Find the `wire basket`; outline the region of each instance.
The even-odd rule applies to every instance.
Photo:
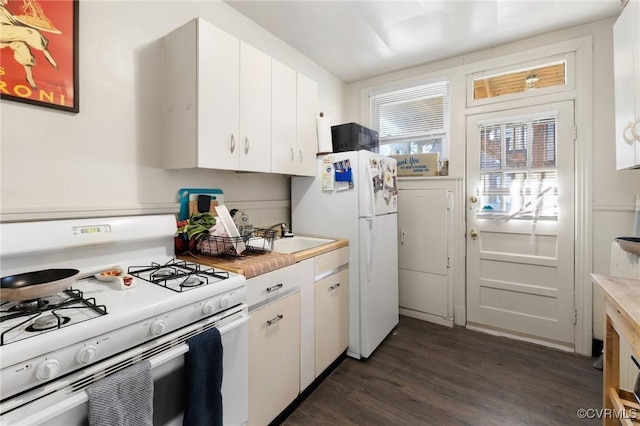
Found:
[[[257,228],[254,228],[251,233],[243,236],[235,237],[206,235],[197,242],[197,250],[202,254],[213,256],[241,257],[248,253],[255,253],[259,254],[272,252],[273,248],[273,244],[276,237],[277,231]],[[240,253],[237,252],[243,244],[246,248]]]

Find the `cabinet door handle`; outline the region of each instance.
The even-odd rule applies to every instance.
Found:
[[[332,291],[340,287],[340,283],[337,283],[333,285],[328,288],[329,291]]]
[[[400,244],[403,245],[404,245],[405,230],[403,229],[400,234],[401,235],[401,239]]]
[[[245,154],[248,154],[249,148],[249,142],[248,137],[245,137],[245,148],[244,150]]]
[[[283,284],[281,283],[278,284],[271,287],[268,287],[266,290],[267,293],[270,293],[279,289],[283,287]]]
[[[634,121],[630,121],[624,128],[622,132],[622,136],[625,141],[629,144],[633,144],[634,140],[633,129],[634,125]],[[630,134],[630,136],[627,135],[628,131]]]
[[[278,314],[273,318],[271,319],[266,321],[266,325],[269,326],[273,325],[274,324],[283,319],[284,315],[282,314]]]
[[[294,149],[292,148],[290,148],[290,161],[294,161]]]
[[[235,149],[235,138],[233,134],[231,135],[230,144],[230,152],[233,153]]]
[[[636,120],[635,121],[631,127],[631,132],[636,141],[640,142],[640,132],[637,132],[635,128],[640,127],[640,118]]]
[[[300,158],[299,162],[302,163],[303,161],[303,154],[302,150],[299,150],[299,158]]]

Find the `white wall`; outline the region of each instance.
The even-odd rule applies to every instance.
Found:
[[[592,88],[593,101],[592,146],[585,149],[592,149],[594,159],[591,174],[593,185],[591,192],[593,219],[592,231],[593,255],[593,272],[609,274],[609,256],[610,244],[616,236],[631,235],[635,194],[640,193],[640,170],[615,171],[613,54],[612,50],[612,26],[615,21],[611,19],[555,32],[463,56],[400,71],[347,85],[345,99],[345,120],[367,123],[367,111],[362,104],[363,95],[369,88],[396,84],[410,80],[446,78],[451,82],[450,176],[464,177],[465,157],[465,69],[485,60],[586,36],[591,36],[593,45]],[[593,336],[599,339],[603,338],[604,316],[602,296],[599,292],[594,294]],[[455,313],[464,312],[465,294],[464,280],[457,280],[454,289]],[[458,269],[465,266],[458,264]]]
[[[23,217],[59,216],[59,212],[97,209],[98,213],[139,207],[145,210],[177,202],[177,189],[185,187],[222,188],[228,203],[250,201],[277,201],[275,211],[289,213],[289,178],[277,175],[224,172],[202,170],[164,171],[161,165],[161,102],[162,98],[161,37],[195,17],[200,16],[318,82],[320,109],[340,120],[342,115],[342,82],[301,54],[223,2],[211,1],[81,1],[79,9],[79,79],[79,115],[4,100],[0,101],[1,141],[0,201],[3,219],[19,218],[23,212],[40,212]],[[45,61],[40,52],[36,52],[37,61]],[[269,220],[287,220],[273,217]]]

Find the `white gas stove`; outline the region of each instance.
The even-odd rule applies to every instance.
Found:
[[[31,419],[30,423],[40,424],[64,414],[68,408],[49,409],[54,406],[66,407],[75,398],[78,423],[86,420],[86,411],[77,409],[86,400],[85,385],[141,359],[149,359],[159,364],[169,350],[187,353],[186,339],[213,326],[230,328],[231,324],[245,325],[248,319],[245,302],[246,280],[240,275],[174,259],[173,255],[176,224],[174,215],[157,215],[0,224],[2,277],[52,268],[73,268],[85,273],[117,266],[132,277],[124,287],[117,281],[104,282],[92,276],[73,282],[71,289],[36,300],[1,303],[0,308],[0,420],[8,425],[18,419]],[[237,377],[225,373],[225,384],[232,380],[246,382],[246,364]],[[237,355],[246,361],[246,325],[243,343],[241,336]],[[237,410],[239,416],[228,421],[243,423],[247,403]],[[225,411],[225,424],[235,410]],[[231,348],[225,347],[225,353],[232,357]],[[51,412],[43,416],[45,408]]]

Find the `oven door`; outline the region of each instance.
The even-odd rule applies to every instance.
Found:
[[[131,359],[141,360],[148,359],[151,363],[154,382],[154,425],[182,425],[185,375],[184,370],[184,355],[189,349],[185,342],[188,338],[216,326],[220,332],[224,349],[222,393],[223,397],[223,424],[228,425],[245,425],[248,421],[248,381],[247,324],[249,320],[245,304],[227,311],[222,315],[218,315],[188,326],[118,355],[52,383],[47,383],[47,388],[55,390],[27,403],[21,404],[0,418],[0,425],[18,424],[23,425],[88,425],[88,418],[86,386],[94,382],[96,377],[103,377],[106,370],[114,372],[129,365]],[[11,404],[24,399],[30,399],[28,393],[5,402]],[[42,393],[43,389],[34,392]]]

